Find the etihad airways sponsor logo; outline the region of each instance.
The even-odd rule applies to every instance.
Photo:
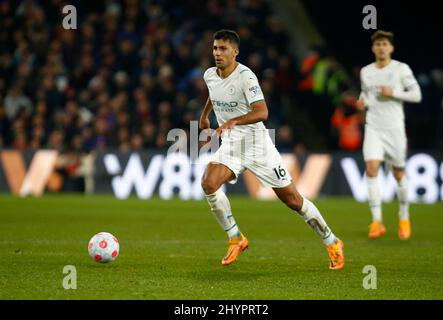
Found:
[[[228,102],[225,101],[211,100],[213,106],[216,107],[226,108],[230,107],[233,108],[238,106],[238,102],[234,101]]]

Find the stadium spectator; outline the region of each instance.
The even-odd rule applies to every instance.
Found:
[[[331,134],[331,138],[337,137],[337,144],[340,149],[348,151],[356,151],[360,149],[362,145],[363,131],[363,115],[357,110],[355,106],[357,99],[355,94],[346,93],[343,100],[343,104],[337,107],[334,112],[331,119],[331,125],[335,132],[335,134]]]

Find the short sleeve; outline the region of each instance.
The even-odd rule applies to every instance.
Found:
[[[260,101],[265,100],[260,86],[257,78],[254,73],[248,70],[243,70],[241,76],[242,76],[243,90],[246,98],[249,105],[251,105],[256,102]]]
[[[208,74],[210,70],[210,68],[206,70],[203,75],[203,79],[205,82],[206,84],[207,80]]]
[[[414,76],[412,71],[408,65],[407,64],[403,64],[402,66],[401,73],[401,81],[404,88],[405,89],[407,89],[416,84],[417,84],[417,81]]]

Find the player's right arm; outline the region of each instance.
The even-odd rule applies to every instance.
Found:
[[[210,124],[209,115],[211,112],[213,108],[212,103],[209,97],[208,97],[207,101],[203,110],[200,117],[199,122],[199,129],[201,129],[201,130],[210,128]]]
[[[367,89],[363,79],[362,72],[363,72],[361,69],[360,74],[361,92],[359,98],[355,104],[358,110],[363,111],[365,108],[365,97],[367,93]]]

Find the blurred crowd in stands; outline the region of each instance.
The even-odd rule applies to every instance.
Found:
[[[307,56],[303,62],[294,61],[288,47],[289,36],[265,0],[227,1],[209,0],[168,1],[116,0],[69,2],[76,5],[79,19],[76,30],[64,30],[62,8],[68,2],[57,0],[25,0],[21,1],[0,1],[0,147],[27,150],[51,148],[66,152],[88,152],[92,150],[111,150],[128,151],[152,148],[161,150],[168,147],[167,132],[173,128],[189,129],[189,121],[198,119],[208,95],[202,76],[205,70],[213,65],[212,48],[212,33],[223,27],[237,30],[241,38],[239,61],[250,67],[258,76],[268,104],[270,115],[267,125],[277,131],[277,147],[286,150],[293,150],[302,144],[309,149],[309,137],[305,137],[292,126],[288,111],[294,98],[316,126],[318,135],[325,137],[327,149],[357,150],[361,147],[363,119],[353,106],[359,93],[357,72],[348,72],[330,55],[318,50]],[[424,98],[423,102],[409,110],[414,116],[409,128],[420,131],[416,138],[410,136],[414,147],[436,147],[443,135],[438,126],[430,126],[428,121],[442,122],[443,71],[435,70],[429,73],[416,74],[422,87]],[[423,141],[427,133],[432,141]],[[432,137],[441,137],[437,143]]]
[[[275,125],[282,125],[285,120],[280,98],[291,93],[293,70],[287,48],[288,39],[279,21],[273,15],[264,1],[246,1],[239,4],[235,1],[227,1],[222,7],[219,1],[190,0],[185,2],[128,0],[124,1],[106,1],[102,4],[78,8],[78,12],[83,12],[83,20],[78,21],[78,30],[65,30],[62,26],[62,6],[66,3],[59,1],[24,1],[18,6],[9,1],[0,1],[0,125],[1,135],[0,146],[23,150],[27,149],[54,148],[60,150],[83,151],[111,149],[125,151],[149,148],[163,149],[168,146],[167,133],[171,128],[189,128],[190,120],[197,120],[208,96],[207,89],[202,77],[205,70],[213,65],[212,48],[212,35],[221,25],[236,29],[241,37],[241,62],[251,67],[259,77],[270,107],[271,118]],[[193,12],[196,7],[206,10],[197,16]]]

